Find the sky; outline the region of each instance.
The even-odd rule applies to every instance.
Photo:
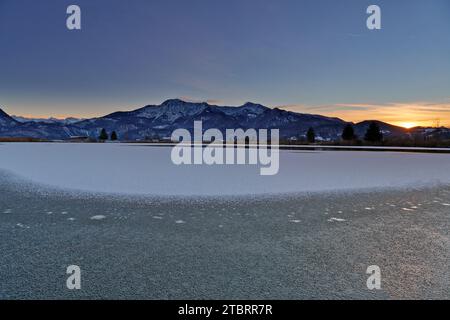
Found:
[[[192,101],[206,101],[221,105],[240,105],[248,101],[295,111],[339,117],[349,121],[376,119],[404,126],[437,124],[450,126],[450,0],[341,0],[232,0],[222,1],[198,0],[0,0],[0,107],[10,114],[39,117],[88,117],[104,115],[117,110],[132,110],[148,104],[159,104],[169,98],[180,98]],[[81,8],[81,30],[68,30],[66,26],[66,8],[74,3]],[[367,7],[376,3],[381,9],[382,30],[370,30],[366,27]]]

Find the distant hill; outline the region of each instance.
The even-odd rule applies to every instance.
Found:
[[[389,124],[381,121],[375,120],[365,120],[367,121],[360,122],[354,125],[355,134],[360,138],[363,138],[370,124],[370,123],[374,122],[377,123],[384,136],[390,136],[392,135],[397,136],[405,134],[407,134],[409,130],[405,128]]]

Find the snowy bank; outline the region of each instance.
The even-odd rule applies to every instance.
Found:
[[[177,166],[172,163],[170,155],[172,148],[133,144],[82,144],[36,143],[0,143],[0,169],[6,170],[35,182],[61,188],[97,192],[106,192],[126,194],[171,195],[223,195],[333,191],[369,188],[424,186],[439,183],[450,184],[450,155],[444,154],[348,151],[280,151],[280,172],[274,176],[260,176],[260,167],[253,165],[234,165],[212,166],[205,165]]]

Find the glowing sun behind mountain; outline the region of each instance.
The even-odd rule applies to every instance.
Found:
[[[409,129],[415,127],[419,126],[418,125],[417,123],[413,122],[401,122],[400,124],[399,122],[399,126]]]

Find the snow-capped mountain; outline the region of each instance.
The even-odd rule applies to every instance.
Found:
[[[176,99],[166,101],[160,105],[150,105],[131,111],[112,113],[106,116],[78,121],[17,121],[2,111],[0,115],[0,137],[27,137],[48,139],[52,140],[67,139],[74,136],[83,136],[97,138],[103,127],[110,133],[115,130],[120,140],[138,140],[158,138],[169,138],[175,129],[184,128],[193,131],[194,121],[202,121],[204,130],[211,128],[217,128],[221,130],[238,128],[247,129],[279,129],[281,139],[299,138],[305,135],[308,128],[313,127],[317,135],[323,139],[329,139],[334,140],[339,138],[347,122],[337,118],[331,118],[319,115],[304,114],[292,112],[276,108],[269,108],[259,104],[247,103],[238,107],[211,105],[205,102],[201,103],[188,102]],[[379,122],[383,131],[395,133],[404,129]],[[355,124],[355,130],[360,136],[360,132],[365,131],[368,123]]]
[[[59,122],[37,122],[31,121],[25,122],[21,122],[8,115],[0,108],[0,137],[22,137],[44,139],[53,140],[66,139],[73,135],[72,131],[77,132],[76,128],[69,127]]]
[[[136,110],[135,115],[138,117],[152,119],[163,122],[173,122],[181,118],[185,118],[195,116],[199,114],[209,107],[207,103],[191,103],[180,100],[174,99],[176,100],[168,100],[159,106],[147,106],[141,109]]]
[[[60,119],[52,117],[48,118],[29,118],[20,116],[12,115],[11,117],[15,120],[21,123],[30,122],[51,123],[57,123],[66,125],[68,124],[72,124],[81,121],[86,119],[84,119],[69,117],[64,119]]]
[[[181,128],[192,130],[194,122],[199,120],[203,121],[203,129],[216,128],[221,130],[237,128],[246,129],[250,128],[261,129],[280,129],[280,135],[284,138],[303,135],[310,126],[314,127],[319,134],[328,137],[335,137],[339,135],[346,122],[336,118],[330,118],[322,116],[296,113],[278,109],[273,109],[257,104],[247,103],[239,107],[217,106],[206,103],[195,103],[175,99],[166,101],[160,105],[152,105],[128,112],[117,112],[98,118],[77,122],[74,126],[92,135],[96,136],[101,128],[105,128],[108,132],[116,131],[119,136],[125,139],[137,139],[170,137],[174,129]]]

